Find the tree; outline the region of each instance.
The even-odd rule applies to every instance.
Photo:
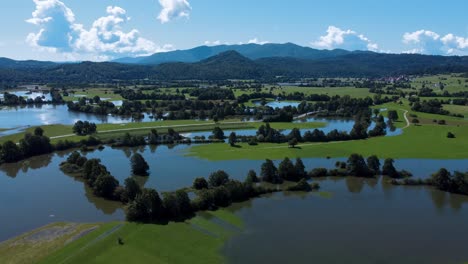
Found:
[[[231,199],[229,191],[225,186],[221,186],[214,189],[213,190],[213,201],[214,205],[224,207],[229,206],[231,203]]]
[[[182,190],[175,191],[177,192],[164,193],[163,198],[163,205],[165,209],[167,217],[170,219],[176,220],[178,221],[183,220],[190,216],[193,212],[193,210],[187,193]]]
[[[44,131],[41,127],[37,127],[36,129],[35,127],[34,134],[36,136],[38,136],[42,137],[44,132]]]
[[[288,143],[289,147],[294,148],[296,148],[294,147],[298,144],[298,140],[295,138],[293,138],[289,140]]]
[[[156,190],[152,189],[148,189],[144,188],[135,198],[129,205],[126,212],[126,216],[127,220],[131,221],[146,222],[156,222],[161,221],[164,217],[164,209],[163,204]]]
[[[399,178],[400,176],[400,175],[393,165],[394,161],[394,160],[390,158],[386,158],[388,159],[385,159],[382,169],[382,174],[388,176],[392,178]]]
[[[299,158],[297,158],[296,161],[295,165],[294,165],[296,176],[298,179],[302,179],[307,178],[307,173],[305,169],[305,167],[302,160]]]
[[[347,161],[347,171],[350,176],[363,177],[368,177],[372,174],[369,169],[362,155],[356,154],[351,154]]]
[[[237,139],[236,133],[235,132],[231,132],[229,136],[229,143],[231,146],[235,146]]]
[[[93,185],[93,188],[95,195],[106,198],[111,199],[115,198],[113,196],[115,189],[119,186],[119,182],[114,177],[109,174],[100,174],[96,179]]]
[[[253,170],[249,170],[248,175],[247,173],[247,177],[245,181],[247,183],[255,183],[259,182],[259,180],[255,171]]]
[[[380,112],[381,111],[377,108],[375,108],[373,111],[373,112],[376,118],[379,114]]]
[[[296,173],[294,166],[290,159],[286,157],[279,165],[278,168],[278,173],[279,177],[285,180],[291,181],[295,181],[297,180]]]
[[[125,180],[125,191],[126,197],[128,200],[129,201],[133,201],[136,197],[137,195],[141,193],[141,189],[139,184],[137,182],[133,177],[130,177]]]
[[[208,183],[205,178],[202,177],[194,179],[193,188],[197,190],[207,189],[208,187]]]
[[[159,136],[156,130],[154,129],[153,128],[149,134],[148,139],[148,143],[151,145],[157,145],[159,142]]]
[[[95,123],[91,123],[87,121],[82,121],[80,120],[76,122],[73,127],[73,132],[76,134],[81,136],[88,135],[96,133],[97,127]]]
[[[141,191],[141,196],[146,203],[146,206],[150,221],[152,222],[159,221],[164,218],[164,211],[161,199],[157,191],[153,189],[143,189],[142,193]]]
[[[84,163],[83,168],[83,177],[91,187],[94,183],[98,176],[103,175],[107,175],[111,174],[108,171],[106,167],[99,163],[102,162],[98,159],[89,159]]]
[[[450,177],[451,177],[450,173],[447,169],[443,168],[441,168],[437,173],[433,174],[431,178],[433,185],[437,187],[439,189],[445,191],[449,191],[450,189],[451,181]]]
[[[416,125],[420,123],[419,119],[415,118],[413,118],[411,122],[411,123]]]
[[[302,140],[302,138],[300,130],[297,128],[293,128],[288,136],[288,139],[296,139],[297,142],[301,142]]]
[[[369,168],[372,172],[374,175],[378,175],[380,171],[380,161],[376,155],[372,155],[367,158],[367,164]]]
[[[448,138],[452,139],[456,137],[455,134],[451,133],[453,132],[448,132],[447,134],[447,138]]]
[[[395,110],[389,110],[388,113],[388,118],[393,121],[397,121],[399,119],[398,112]]]
[[[215,139],[219,139],[220,140],[224,139],[224,134],[223,130],[219,127],[215,127],[212,133],[213,134],[213,138]]]
[[[224,185],[228,182],[229,182],[229,176],[226,172],[222,170],[218,170],[218,171],[212,173],[209,177],[208,182],[210,187],[218,187]]]
[[[18,145],[13,142],[9,140],[9,141],[4,142],[1,148],[1,161],[6,163],[10,163],[19,161],[22,157],[22,153]]]
[[[131,161],[132,172],[134,175],[143,176],[148,176],[149,174],[148,175],[149,166],[145,159],[143,158],[141,154],[137,153],[136,153],[132,156]]]
[[[282,179],[278,176],[278,170],[272,161],[268,159],[266,159],[266,161],[262,164],[261,169],[261,176],[263,181],[277,184],[278,183],[282,183]]]

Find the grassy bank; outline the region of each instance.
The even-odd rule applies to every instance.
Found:
[[[262,143],[256,146],[250,146],[247,144],[242,144],[237,148],[233,148],[226,144],[214,144],[195,146],[189,149],[187,155],[194,156],[210,160],[222,160],[245,159],[262,160],[267,158],[274,159],[281,159],[285,157],[295,158],[296,157],[346,157],[353,153],[357,153],[367,156],[375,154],[382,158],[390,157],[393,158],[423,158],[446,159],[468,159],[468,126],[451,126],[431,125],[413,126],[413,125],[404,130],[403,134],[399,136],[373,138],[366,140],[361,140],[341,142],[319,143],[302,143],[295,148],[291,148],[286,144],[280,144]],[[448,139],[446,136],[449,131],[456,135],[456,139]]]
[[[180,133],[202,131],[211,131],[217,126],[225,130],[254,129],[258,129],[264,122],[243,122],[236,120],[227,120],[217,123],[210,121],[182,120],[175,121],[165,121],[137,123],[115,124],[101,124],[97,125],[98,132],[95,136],[101,139],[117,138],[127,133],[134,135],[147,135],[151,129],[156,129],[160,133],[166,133],[169,127]],[[52,143],[61,140],[79,141],[87,137],[82,137],[73,135],[72,126],[68,125],[47,125],[42,127],[45,134],[52,139]],[[271,126],[276,129],[309,128],[318,128],[323,127],[327,124],[323,122],[313,122],[311,123],[272,123]],[[0,138],[0,143],[9,140],[17,142],[24,137],[24,132]],[[31,127],[26,130],[27,133],[33,133],[36,127]]]
[[[233,234],[233,230],[242,228],[242,221],[232,213],[226,210],[221,210],[214,212],[205,212],[188,221],[180,223],[170,223],[166,225],[155,225],[120,222],[114,222],[102,224],[85,224],[77,225],[80,230],[93,226],[98,227],[88,233],[70,242],[73,235],[68,235],[48,241],[37,241],[27,244],[18,243],[18,237],[0,244],[0,257],[4,263],[145,263],[223,263],[224,259],[220,251],[225,241]],[[31,232],[27,235],[33,234],[45,229],[64,224],[54,224]],[[118,238],[122,238],[123,245],[118,244]],[[227,229],[225,225],[235,227]]]

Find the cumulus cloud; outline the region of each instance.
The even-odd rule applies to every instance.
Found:
[[[69,50],[69,46],[70,40],[74,37],[74,33],[72,29],[73,25],[75,22],[75,17],[71,9],[70,9],[63,3],[57,0],[33,0],[36,6],[36,10],[32,14],[32,18],[25,21],[39,27],[41,29],[36,33],[30,33],[27,37],[28,42],[35,46],[57,48],[65,50]]]
[[[311,45],[317,48],[328,49],[336,49],[338,48],[348,50],[366,50],[377,51],[379,46],[363,35],[351,30],[343,30],[337,27],[333,26],[329,26],[327,30],[327,34],[323,36],[319,37],[317,41],[311,43]]]
[[[136,56],[150,54],[157,52],[171,50],[174,48],[170,45],[158,46],[153,42],[140,36],[139,30],[133,29],[128,32],[122,31],[122,26],[131,19],[123,8],[115,6],[109,6],[106,10],[107,15],[99,18],[93,22],[92,26],[88,29],[75,21],[75,17],[71,9],[67,7],[64,3],[58,0],[33,0],[36,5],[36,9],[32,14],[32,18],[25,21],[39,27],[38,33],[30,33],[25,40],[32,46],[42,50],[58,53],[67,53],[64,58],[76,59],[80,57],[87,58],[97,58],[94,60],[103,60],[120,56]]]
[[[161,4],[162,9],[157,17],[160,22],[164,24],[172,20],[173,19],[184,17],[189,17],[191,9],[190,3],[186,0],[159,0],[160,6]]]
[[[421,54],[442,55],[468,55],[468,38],[464,38],[450,33],[444,36],[432,31],[426,30],[420,30],[412,32],[408,32],[403,35],[403,43],[411,49],[405,51],[405,53],[417,53]]]

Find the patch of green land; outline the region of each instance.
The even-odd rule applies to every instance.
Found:
[[[160,133],[166,133],[169,127],[180,133],[202,131],[211,131],[217,126],[223,129],[237,130],[242,129],[258,129],[264,122],[242,122],[235,120],[227,120],[217,123],[210,121],[182,120],[175,121],[143,122],[135,123],[137,122],[122,124],[97,124],[98,133],[93,135],[103,140],[111,138],[117,138],[127,133],[134,135],[147,135],[151,129],[155,129]],[[73,135],[72,126],[68,125],[48,125],[46,126],[41,126],[46,136],[50,137],[53,143],[60,140],[79,141],[88,137]],[[311,122],[309,123],[272,123],[271,126],[276,129],[309,128],[318,128],[323,127],[327,124],[323,122]],[[25,132],[2,137],[0,138],[0,142],[4,142],[10,140],[17,142],[24,137]],[[36,127],[31,127],[26,130],[27,133],[33,133]]]
[[[0,244],[0,253],[3,263],[80,263],[197,263],[221,263],[225,261],[220,251],[226,240],[236,232],[218,223],[227,223],[242,228],[242,221],[230,211],[224,209],[214,212],[206,212],[202,215],[198,215],[192,219],[181,223],[170,223],[165,225],[142,224],[123,222],[114,222],[102,224],[76,224],[81,231],[92,226],[96,228],[70,242],[71,235],[53,239],[49,241],[38,241],[28,244],[18,244],[17,242],[23,237],[57,225],[67,225],[65,224],[53,224]],[[122,239],[124,245],[119,245],[118,238]]]
[[[210,160],[226,160],[243,159],[262,160],[267,158],[272,159],[282,159],[286,157],[294,158],[299,157],[303,158],[308,157],[346,157],[353,153],[359,153],[365,156],[376,154],[381,158],[423,158],[446,159],[464,159],[468,158],[468,125],[460,126],[452,126],[432,125],[426,125],[416,126],[412,125],[404,130],[403,134],[398,136],[372,138],[365,140],[348,141],[342,142],[318,143],[304,143],[300,144],[295,148],[291,148],[286,144],[261,143],[256,146],[251,146],[247,144],[239,144],[240,147],[235,148],[231,147],[227,144],[210,144],[191,147],[188,151],[187,155],[194,156]],[[446,138],[449,131],[456,135],[455,139]]]

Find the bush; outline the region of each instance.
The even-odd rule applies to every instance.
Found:
[[[456,137],[455,134],[451,133],[453,132],[448,132],[447,134],[447,138],[455,138]]]
[[[446,125],[446,121],[444,120],[439,120],[437,123],[440,125]]]

